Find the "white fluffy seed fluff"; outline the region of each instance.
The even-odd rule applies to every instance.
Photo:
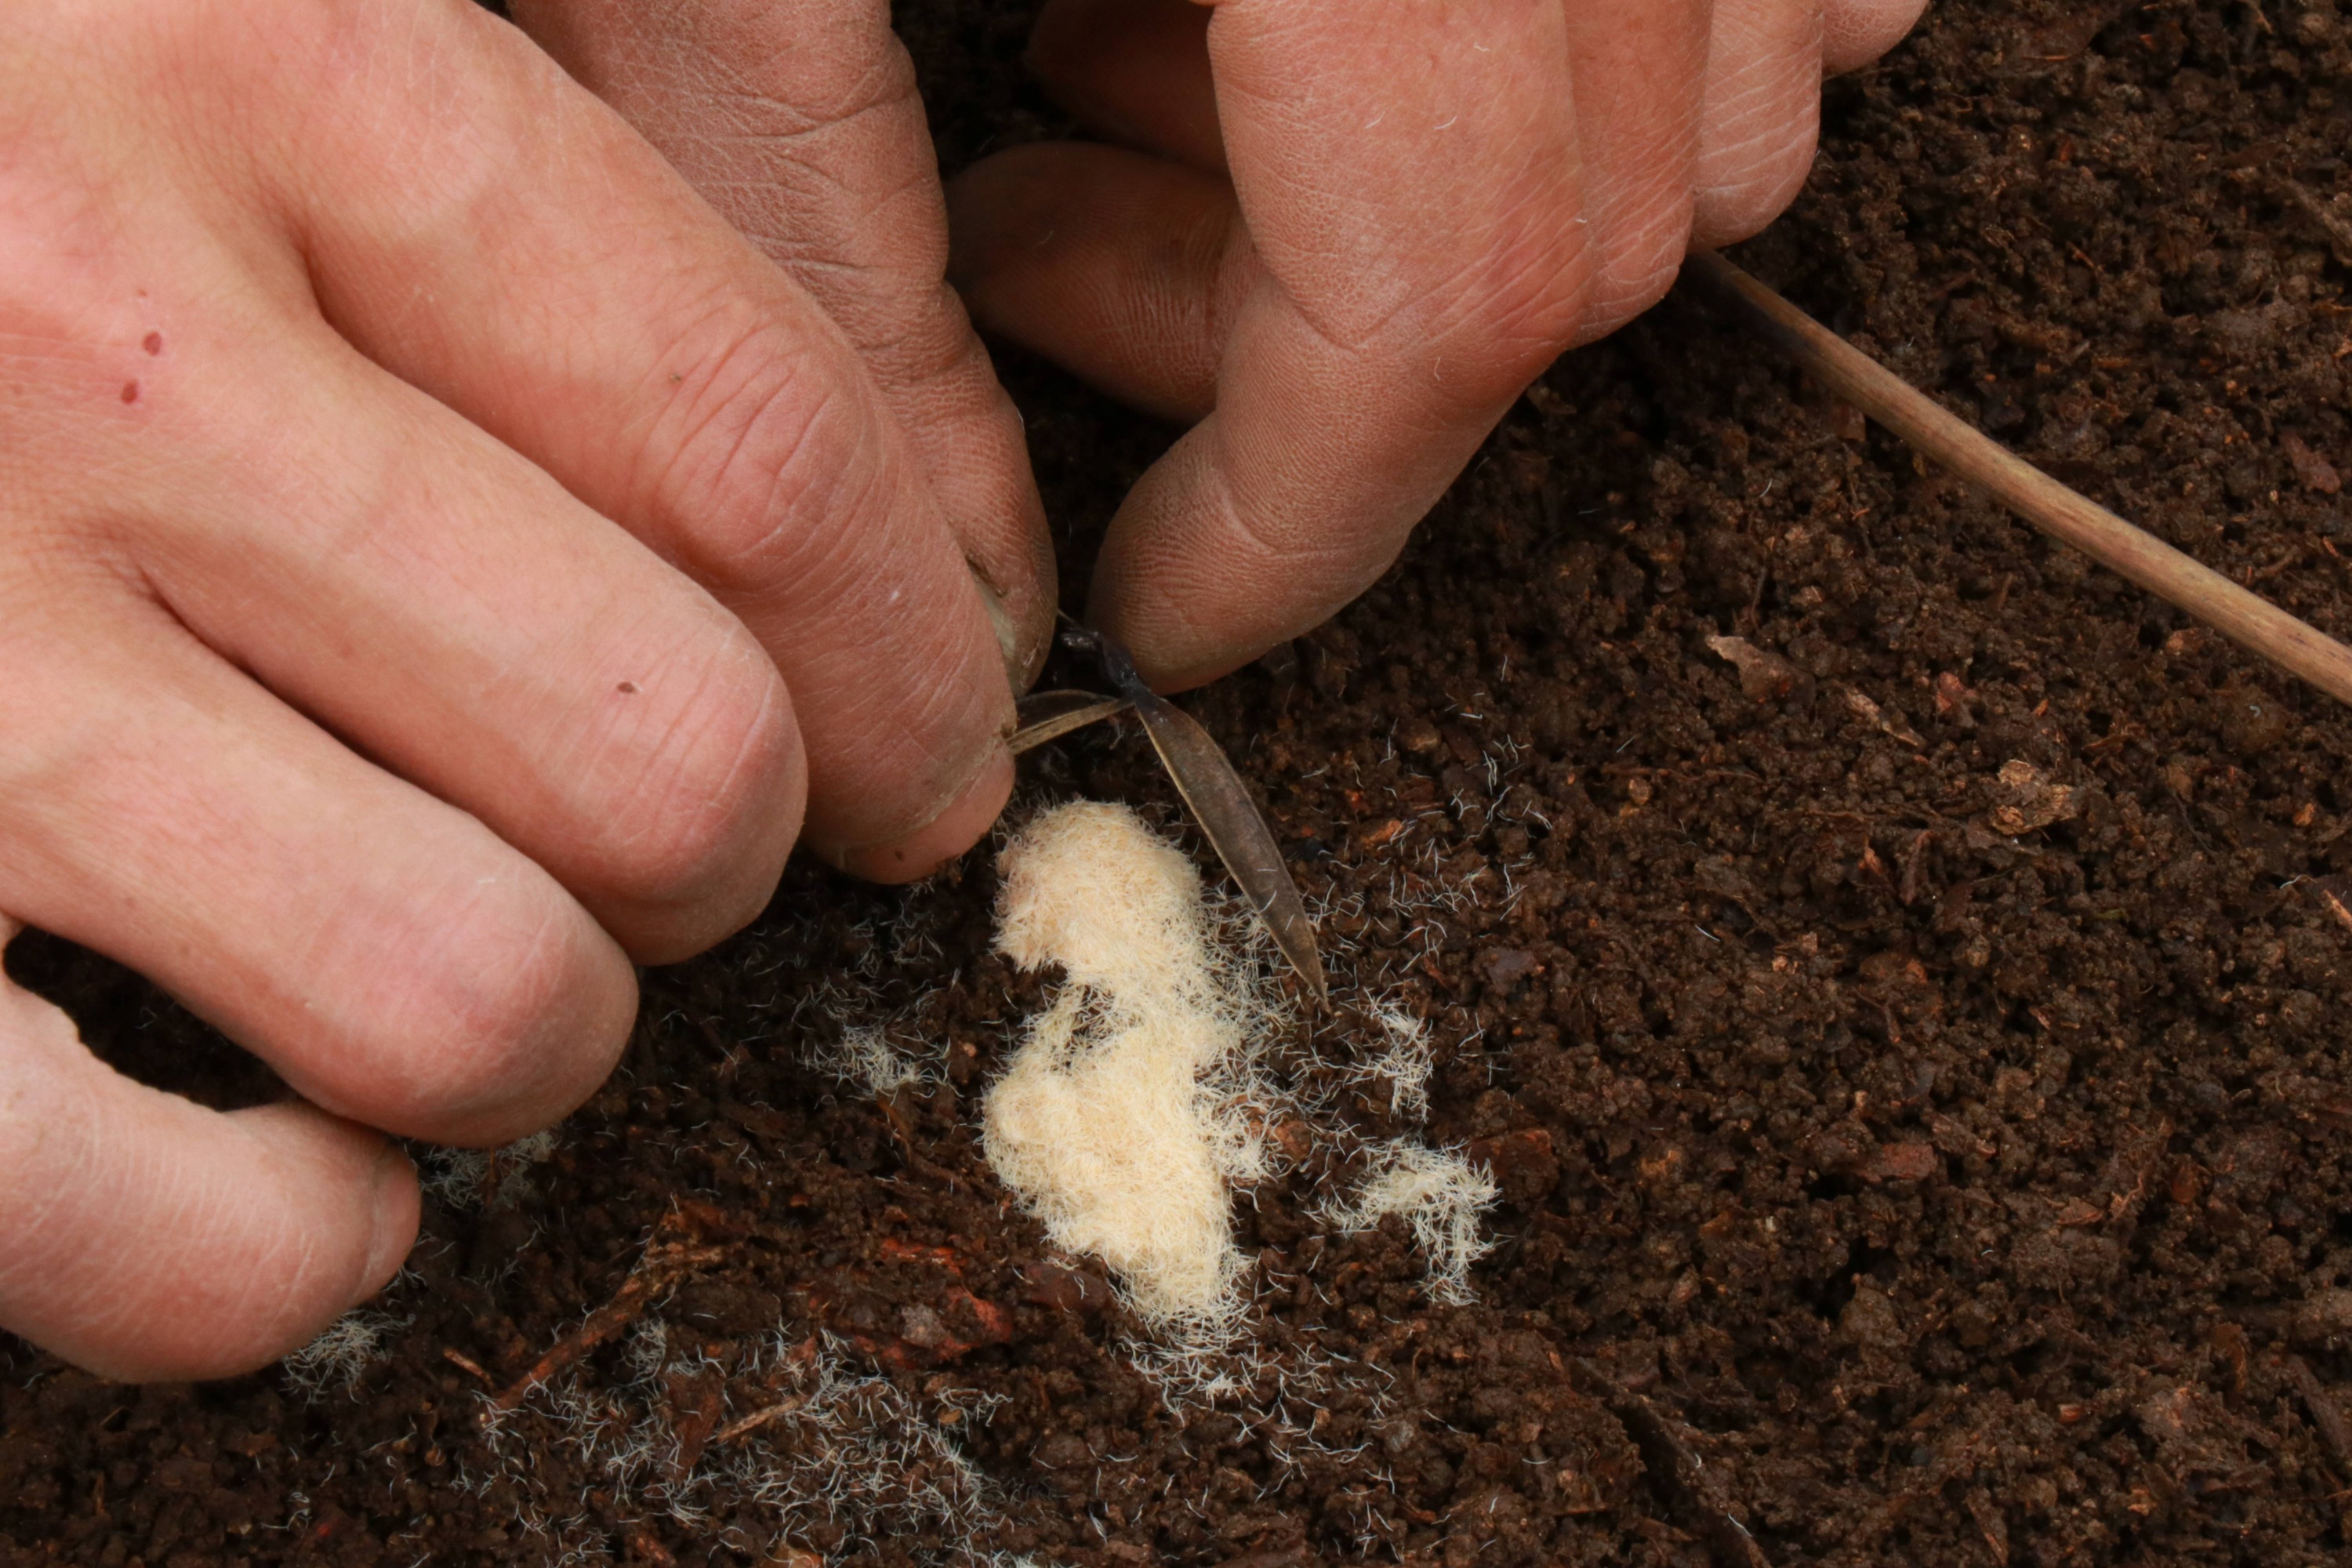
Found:
[[[440,1147],[425,1149],[418,1160],[423,1193],[454,1210],[466,1211],[512,1205],[529,1184],[520,1180],[530,1168],[551,1158],[558,1147],[558,1131],[549,1128],[494,1150]]]
[[[1429,1110],[1428,1087],[1434,1068],[1428,1025],[1392,1002],[1381,1002],[1366,1010],[1380,1029],[1382,1045],[1379,1052],[1361,1062],[1351,1076],[1360,1082],[1385,1091],[1391,1114],[1415,1125],[1426,1120]]]
[[[413,1320],[383,1312],[354,1310],[335,1320],[312,1341],[283,1358],[282,1368],[289,1383],[310,1404],[319,1403],[335,1385],[355,1394],[369,1367],[383,1357],[384,1339],[407,1327]]]
[[[875,1096],[887,1097],[904,1088],[918,1088],[935,1082],[941,1075],[933,1052],[929,1058],[895,1045],[884,1026],[869,1025],[845,1028],[837,1044],[811,1051],[812,1065]]]
[[[1402,1140],[1374,1147],[1365,1178],[1353,1199],[1328,1204],[1325,1216],[1341,1231],[1370,1230],[1384,1216],[1397,1215],[1408,1224],[1423,1256],[1430,1293],[1435,1300],[1458,1303],[1472,1300],[1467,1271],[1492,1246],[1481,1236],[1483,1217],[1498,1194],[1490,1173],[1471,1164],[1459,1150],[1431,1148]]]
[[[1031,1020],[1009,1068],[987,1094],[982,1146],[992,1169],[1043,1222],[1056,1246],[1099,1258],[1116,1272],[1137,1311],[1160,1328],[1195,1332],[1230,1323],[1238,1310],[1243,1258],[1230,1237],[1229,1185],[1265,1177],[1267,1161],[1251,1112],[1257,1103],[1249,1003],[1222,952],[1193,865],[1122,805],[1079,802],[1042,812],[1001,855],[997,947],[1024,970],[1061,965],[1068,982],[1049,1010]]]

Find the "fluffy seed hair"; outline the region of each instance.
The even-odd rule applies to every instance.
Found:
[[[1460,1150],[1433,1149],[1400,1140],[1373,1147],[1367,1174],[1351,1200],[1336,1201],[1326,1206],[1325,1218],[1344,1233],[1372,1229],[1384,1216],[1395,1215],[1406,1222],[1423,1255],[1430,1295],[1435,1300],[1457,1304],[1474,1300],[1468,1282],[1469,1268],[1492,1247],[1482,1234],[1483,1219],[1496,1199],[1497,1188],[1489,1172],[1471,1164]]]
[[[1060,965],[1068,983],[1049,1010],[1030,1021],[1010,1067],[987,1095],[982,1147],[992,1168],[1040,1219],[1058,1247],[1100,1258],[1118,1274],[1134,1307],[1154,1327],[1187,1335],[1229,1324],[1238,1311],[1243,1259],[1230,1238],[1229,1186],[1264,1178],[1269,1167],[1253,1111],[1264,1098],[1252,1067],[1255,1006],[1224,957],[1192,863],[1122,805],[1079,802],[1042,812],[1002,853],[997,947],[1024,970]]]

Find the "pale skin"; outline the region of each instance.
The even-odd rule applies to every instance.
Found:
[[[1790,200],[1810,163],[1822,73],[1865,64],[1909,28],[1916,0],[1053,0],[1033,50],[1040,78],[1108,143],[1020,147],[982,161],[942,200],[910,72],[877,0],[517,0],[516,28],[457,0],[16,0],[0,46],[0,939],[37,924],[122,958],[273,1064],[300,1099],[224,1115],[129,1082],[96,1061],[56,1008],[0,983],[0,1325],[110,1376],[208,1377],[262,1364],[383,1286],[415,1237],[415,1174],[386,1134],[493,1144],[551,1123],[601,1082],[627,1037],[638,963],[695,953],[757,914],[796,840],[862,876],[919,878],[977,841],[1011,787],[1003,734],[1053,626],[1051,553],[1018,426],[946,270],[982,324],[1189,428],[1114,520],[1088,611],[1166,689],[1206,680],[1320,621],[1374,579],[1513,398],[1550,359],[1654,303],[1687,249],[1753,233]]]

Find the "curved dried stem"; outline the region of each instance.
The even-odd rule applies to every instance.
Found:
[[[1972,427],[1811,318],[1763,283],[1716,254],[1700,252],[1688,258],[1682,275],[1732,309],[1750,328],[1807,373],[1959,478],[1979,486],[2026,521],[2292,674],[2347,703],[2352,703],[2352,649],[2051,478]]]

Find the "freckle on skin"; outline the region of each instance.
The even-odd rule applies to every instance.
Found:
[[[157,331],[151,331],[143,338],[142,348],[151,356],[160,354],[163,341],[161,333]]]
[[[121,400],[127,405],[136,403],[140,395],[140,385],[136,379],[124,383],[121,394]]]
[[[622,694],[635,694],[638,690],[638,687],[633,681],[624,680],[619,683],[616,689]]]

